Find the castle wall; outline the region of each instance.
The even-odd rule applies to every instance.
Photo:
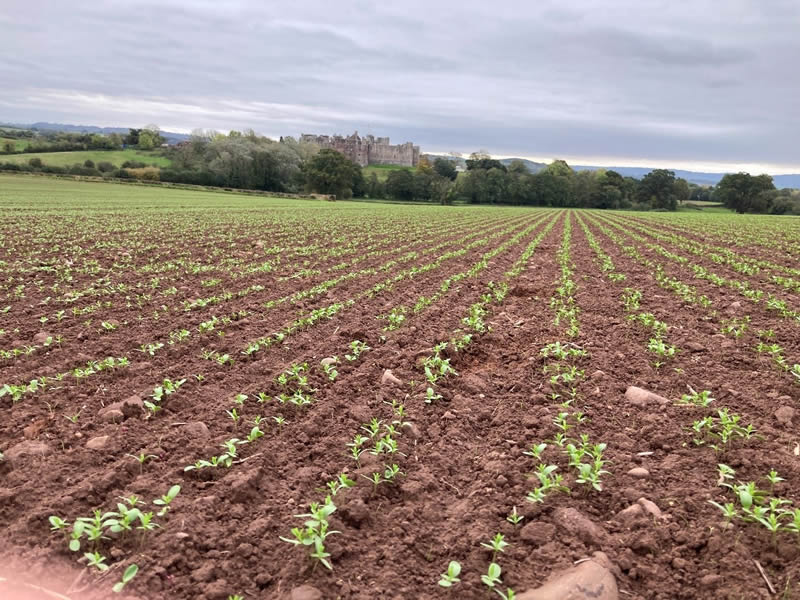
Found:
[[[361,166],[373,165],[392,165],[415,166],[419,163],[420,148],[409,142],[399,145],[391,145],[388,137],[375,138],[371,135],[360,137],[357,132],[349,137],[306,134],[300,136],[301,141],[314,143],[323,148],[333,149],[343,154]]]

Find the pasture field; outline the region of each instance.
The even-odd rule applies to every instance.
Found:
[[[23,560],[30,572],[41,566],[39,584],[70,598],[106,598],[133,563],[139,568],[121,596],[155,599],[296,598],[487,598],[538,587],[549,577],[592,555],[609,568],[624,599],[769,598],[758,564],[781,598],[800,598],[800,219],[723,214],[635,213],[520,208],[408,206],[278,199],[0,176],[0,522],[4,523],[0,566]],[[451,560],[460,563],[460,583],[437,585]],[[303,583],[322,594],[301,596]]]
[[[397,165],[369,165],[362,168],[362,173],[365,179],[370,177],[374,173],[379,181],[385,181],[392,171],[405,170],[414,171],[414,167],[409,167]]]
[[[20,139],[0,137],[0,148],[1,150],[5,143],[10,142],[15,143],[15,149],[18,151],[22,150],[30,144],[30,140],[26,139]]]
[[[167,167],[171,165],[170,159],[152,152],[133,149],[123,150],[93,150],[62,152],[25,153],[0,156],[0,163],[7,162],[18,164],[26,163],[32,158],[40,158],[45,165],[52,166],[70,166],[76,164],[82,164],[87,160],[91,160],[96,163],[107,161],[119,167],[127,160],[143,162],[149,165],[154,164],[160,167]]]

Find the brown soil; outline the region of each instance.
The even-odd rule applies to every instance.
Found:
[[[198,221],[184,224],[185,242],[171,251],[154,242],[166,224],[138,220],[108,237],[113,247],[75,257],[76,265],[95,258],[102,271],[74,274],[72,289],[99,288],[98,277],[119,271],[105,286],[128,285],[69,304],[39,304],[51,293],[33,284],[24,300],[8,295],[9,310],[0,347],[11,348],[11,337],[27,345],[38,331],[65,336],[63,347],[0,363],[0,383],[20,383],[111,355],[130,357],[130,367],[77,380],[71,377],[17,403],[0,397],[0,451],[24,442],[45,444],[50,454],[0,462],[0,521],[4,528],[2,566],[15,556],[37,583],[74,599],[104,599],[127,565],[136,562],[141,571],[124,592],[140,599],[288,598],[291,590],[306,582],[322,591],[324,598],[489,598],[480,578],[492,556],[481,544],[500,531],[511,545],[499,558],[504,584],[520,591],[538,586],[550,575],[601,549],[614,564],[622,597],[635,599],[768,598],[755,558],[784,598],[800,598],[800,544],[786,532],[773,540],[765,529],[740,523],[726,531],[721,513],[708,502],[731,500],[717,484],[717,462],[736,468],[738,480],[759,480],[773,468],[785,479],[775,492],[800,504],[800,463],[796,429],[778,424],[773,413],[781,405],[797,407],[800,387],[753,350],[755,330],[772,328],[795,363],[800,350],[798,328],[727,289],[718,288],[641,246],[638,250],[715,301],[711,310],[688,305],[658,285],[648,270],[626,256],[584,213],[496,210],[393,222],[378,216],[370,237],[346,217],[285,217],[303,226],[296,232],[248,227],[238,214],[211,228]],[[554,417],[560,412],[538,351],[551,341],[569,341],[549,305],[560,275],[556,258],[566,217],[573,221],[571,248],[581,333],[573,342],[590,353],[577,364],[585,373],[574,406],[588,417],[578,431],[608,445],[603,492],[585,492],[560,460],[572,493],[549,496],[542,505],[526,501],[537,462],[522,452],[555,436]],[[161,527],[147,536],[106,540],[100,546],[112,568],[104,575],[85,572],[61,535],[50,532],[49,515],[72,519],[115,507],[119,497],[136,494],[149,503],[177,482],[183,487]],[[448,355],[459,375],[439,386],[443,399],[427,405],[420,359],[459,330],[469,307],[510,269],[529,243],[554,218],[556,222],[500,305],[491,304],[491,332],[477,336],[465,351]],[[384,467],[365,455],[358,468],[345,446],[371,418],[392,421],[392,400],[404,403],[410,426],[400,438],[400,483],[374,487],[362,477]],[[329,546],[334,571],[313,564],[305,552],[282,541],[311,502],[324,499],[326,482],[346,471],[358,484],[337,494]],[[688,426],[725,405],[754,425],[760,436],[717,455],[711,448],[694,446]],[[343,282],[317,296],[264,309],[265,304],[350,271],[330,268],[355,259],[367,248],[420,253],[406,262]],[[624,286],[643,291],[642,308],[669,324],[668,340],[682,350],[675,359],[657,369],[646,351],[648,332],[626,321],[620,297]],[[265,417],[265,436],[243,447],[234,467],[185,472],[185,466],[219,453],[224,439],[245,437],[251,425],[235,426],[226,413],[238,392],[250,395],[240,413]],[[475,276],[457,281],[441,299],[392,332],[377,317],[436,292],[445,278],[471,268],[486,253],[531,225],[536,226]],[[136,394],[145,399],[164,378],[187,381],[153,419],[134,411],[121,423],[103,422],[102,407]],[[315,402],[305,409],[255,401],[257,393],[280,394],[275,377],[291,365],[308,361]],[[312,310],[359,297],[358,303],[247,358],[241,352],[248,342],[276,331]],[[711,390],[717,401],[709,408],[630,405],[623,395],[632,384],[674,400],[691,387]],[[371,298],[360,294],[386,279],[479,238],[501,234],[430,271],[409,277]],[[604,277],[575,217],[579,213],[627,281],[614,283]],[[719,334],[726,307],[737,300],[752,318],[751,331],[738,341]],[[148,266],[183,260],[182,268],[159,275],[179,293],[136,301],[152,277]],[[2,274],[17,276],[48,255],[44,242],[28,241],[14,252],[32,258],[8,264]],[[328,243],[305,251],[320,226],[337,238],[360,241],[345,256],[324,256]],[[256,285],[266,289],[192,311],[183,311],[181,302]],[[92,229],[93,223],[71,218],[52,223],[62,244]],[[39,323],[40,316],[111,300],[114,305],[60,322]],[[563,508],[575,508],[602,530],[591,537],[564,522]],[[665,518],[617,516],[642,497],[656,504]],[[451,559],[462,563],[462,583],[448,592],[436,584]],[[248,311],[205,336],[196,331],[201,321]],[[397,256],[390,252],[361,260],[352,270],[378,269]],[[321,358],[338,355],[338,379],[331,383],[318,367]],[[365,340],[372,349],[353,362],[343,359],[353,339]],[[229,367],[203,359],[200,351],[212,349],[235,358]],[[188,341],[169,346],[169,332],[183,328],[192,331]],[[167,345],[152,356],[136,351],[140,345],[160,340]],[[248,267],[280,257],[269,273],[248,273]],[[385,369],[390,369],[403,385],[380,385]],[[109,436],[102,450],[86,448],[87,439]],[[525,518],[518,527],[505,520],[514,506]],[[532,522],[545,534],[523,536],[520,528]],[[694,261],[729,277],[734,274],[694,256]],[[100,334],[100,321],[120,323],[117,330]],[[217,269],[196,273],[185,267],[189,262]],[[129,454],[157,456],[142,467]],[[650,471],[643,480],[627,473],[637,466]],[[223,258],[238,257],[242,261],[217,270]],[[269,246],[295,248],[269,257]],[[163,303],[171,308],[155,320],[152,313]],[[53,285],[53,274],[28,274]],[[288,422],[280,429],[271,419],[280,413]],[[208,289],[200,283],[214,277],[223,282]],[[447,242],[452,244],[429,254],[424,249]],[[76,424],[63,417],[81,412]]]

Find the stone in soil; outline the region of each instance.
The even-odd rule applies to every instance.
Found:
[[[89,439],[86,443],[86,447],[90,449],[99,450],[104,448],[108,442],[110,436],[104,435],[106,436],[100,436]]]
[[[321,590],[309,585],[305,584],[291,589],[290,600],[321,600],[323,596]]]
[[[629,386],[625,393],[625,397],[628,401],[631,404],[638,407],[644,407],[650,404],[656,404],[665,405],[669,403],[669,400],[659,395],[635,386]]]
[[[144,411],[144,406],[142,398],[137,395],[133,395],[122,400],[109,404],[98,411],[98,416],[102,419],[106,413],[116,410],[122,412],[125,418],[129,418],[141,415]]]
[[[587,560],[574,567],[556,574],[546,583],[542,586],[533,590],[529,590],[517,596],[517,600],[617,600],[619,596],[615,577],[611,571],[594,560]]]
[[[384,372],[381,378],[381,385],[402,385],[402,381],[398,378],[394,376],[391,370],[387,369]]]
[[[650,472],[646,469],[642,467],[636,467],[628,470],[628,475],[640,479],[644,479],[650,477]]]
[[[585,543],[600,546],[607,536],[605,530],[576,509],[571,508],[559,508],[554,511],[553,518],[557,525],[569,533],[577,537]]]

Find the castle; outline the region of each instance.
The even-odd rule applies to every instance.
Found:
[[[410,142],[398,145],[391,145],[389,137],[359,136],[357,131],[346,137],[337,135],[331,136],[325,135],[301,134],[300,141],[314,143],[323,148],[333,149],[343,154],[352,161],[362,166],[373,165],[390,165],[417,166],[420,154],[420,146],[415,146]]]

